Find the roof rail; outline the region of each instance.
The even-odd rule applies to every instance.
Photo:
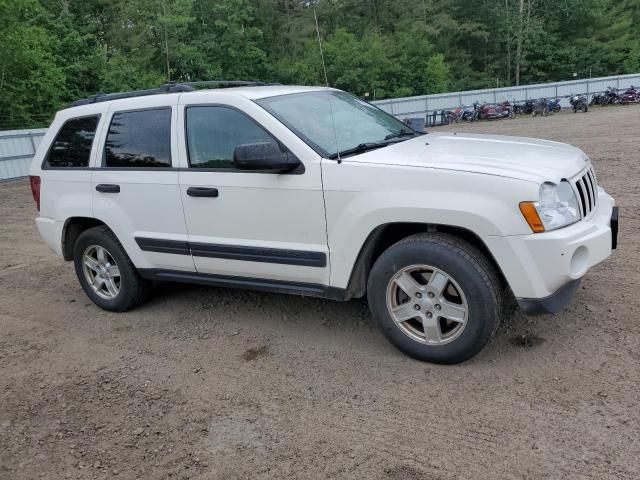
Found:
[[[274,85],[258,81],[220,80],[210,80],[208,81],[180,82],[169,82],[159,87],[150,89],[126,92],[108,93],[99,93],[83,99],[72,102],[68,107],[73,107],[121,99],[161,94],[185,92],[195,91],[197,86],[222,88],[227,87],[250,86],[257,86]]]

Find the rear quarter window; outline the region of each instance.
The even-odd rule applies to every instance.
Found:
[[[96,130],[100,117],[99,115],[71,119],[64,123],[53,141],[43,164],[44,168],[81,168],[89,166],[90,154]]]

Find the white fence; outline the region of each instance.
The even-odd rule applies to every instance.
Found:
[[[0,132],[0,182],[6,180],[27,176],[31,161],[42,138],[46,132],[46,129],[32,129],[28,130],[16,130]]]
[[[435,111],[449,110],[464,105],[470,105],[476,101],[483,103],[496,103],[508,100],[512,102],[541,98],[562,98],[561,104],[564,108],[569,106],[567,97],[573,94],[583,94],[590,95],[597,92],[603,92],[610,86],[619,89],[625,89],[632,85],[640,86],[640,73],[636,74],[615,76],[542,84],[469,91],[400,98],[377,101],[372,102],[382,109],[403,120],[409,117],[424,117]]]
[[[625,89],[632,85],[640,86],[640,74],[635,74],[543,84],[469,91],[392,99],[372,102],[382,109],[402,119],[410,117],[425,117],[433,112],[456,108],[462,105],[471,105],[474,101],[493,103],[505,101],[523,101],[533,98],[562,98],[562,106],[568,106],[567,96],[574,94],[591,94],[604,91],[610,86],[619,89]],[[29,165],[42,138],[47,129],[31,129],[0,132],[0,181],[27,176]]]

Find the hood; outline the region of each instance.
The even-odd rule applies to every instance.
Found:
[[[569,179],[585,169],[589,163],[589,159],[580,149],[566,144],[544,140],[520,137],[447,133],[431,133],[429,134],[356,156],[347,159],[351,162],[357,162],[435,168],[471,172],[515,178],[537,182],[551,181],[556,183],[564,179]]]

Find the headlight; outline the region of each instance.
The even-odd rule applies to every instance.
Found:
[[[550,231],[570,225],[580,220],[580,216],[578,204],[578,200],[570,184],[566,180],[557,185],[549,182],[542,184],[539,191],[539,202],[521,202],[520,209],[528,223],[534,232]]]

